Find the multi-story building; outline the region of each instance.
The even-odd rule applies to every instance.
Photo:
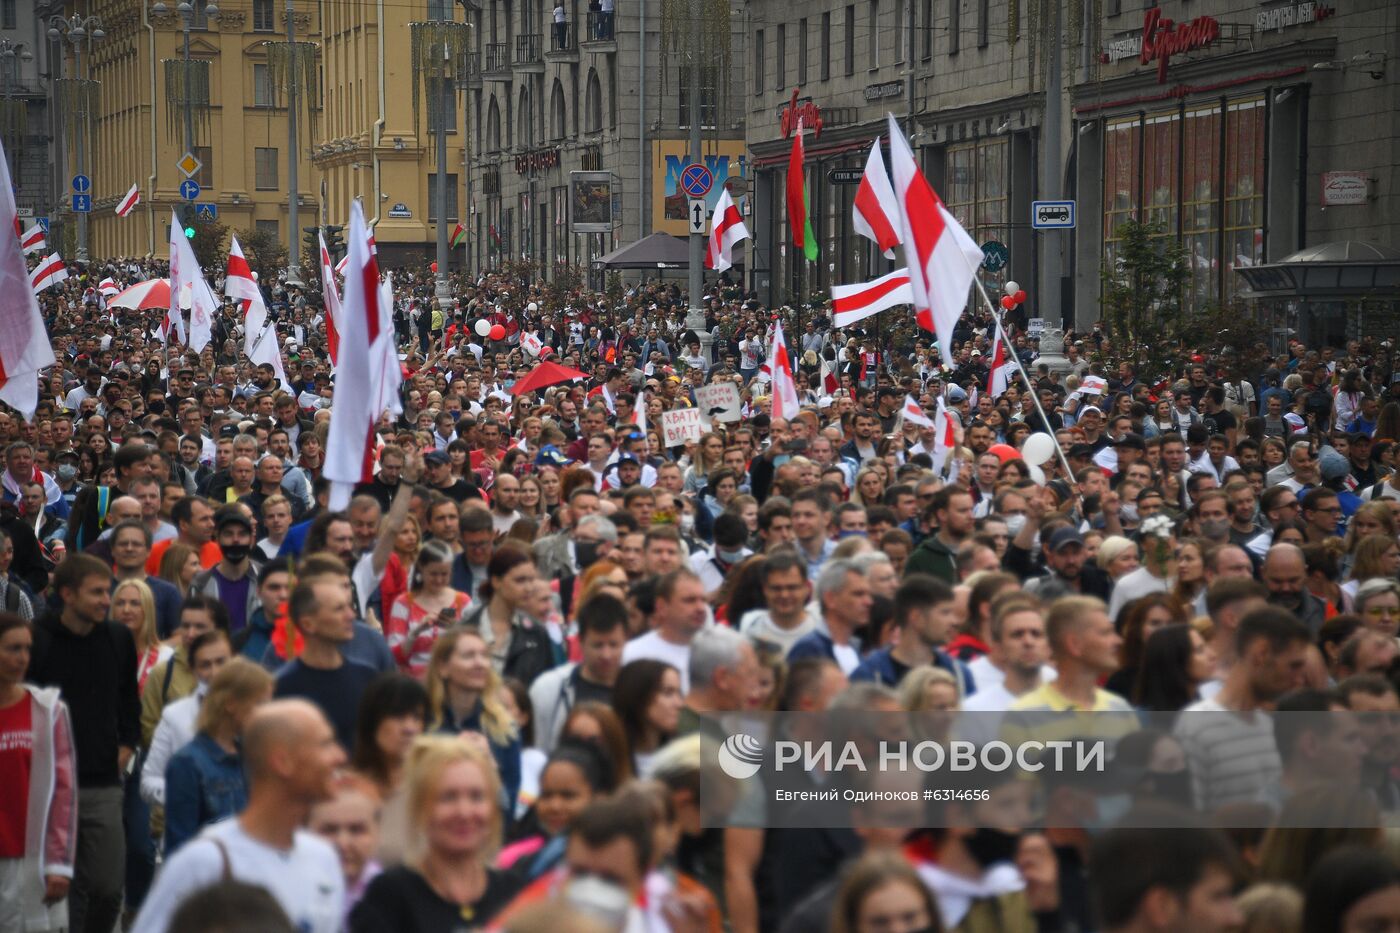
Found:
[[[0,0],[0,82],[3,86],[4,115],[0,123],[13,181],[17,188],[16,201],[21,212],[33,217],[44,217],[51,195],[53,180],[50,140],[52,133],[48,103],[49,43],[46,37],[48,7],[44,4],[19,0]]]
[[[982,278],[1030,283],[1030,314],[1086,325],[1099,317],[1100,273],[1123,217],[1161,221],[1192,257],[1191,303],[1227,303],[1238,295],[1267,296],[1262,274],[1235,271],[1275,263],[1302,248],[1340,239],[1379,243],[1375,269],[1347,268],[1394,304],[1400,277],[1400,191],[1396,184],[1400,112],[1393,105],[1400,76],[1400,6],[1388,0],[1190,0],[1088,2],[957,0],[823,0],[794,7],[774,0],[757,0],[749,6],[749,143],[756,175],[750,279],[761,295],[778,301],[869,277],[890,266],[849,229],[854,183],[888,111],[898,116],[933,186],[978,242],[1005,245],[1010,263]],[[822,253],[816,264],[794,259],[783,194],[791,129],[799,112],[805,117],[810,213]],[[1077,220],[1073,230],[1032,229],[1034,200],[1075,200]],[[1057,16],[1065,41],[1052,44]]]
[[[171,104],[166,86],[166,61],[183,58],[183,25],[174,0],[168,0],[165,14],[153,13],[151,0],[98,0],[79,5],[81,14],[100,16],[106,36],[84,51],[84,72],[98,82],[99,103],[92,117],[92,137],[86,168],[92,182],[91,256],[146,255],[164,256],[171,208],[186,204],[178,189],[187,176],[176,166],[185,149],[183,107]],[[193,0],[189,56],[209,62],[209,105],[206,117],[195,118],[193,154],[203,163],[193,178],[201,188],[195,204],[212,205],[218,221],[235,230],[261,228],[289,242],[288,147],[286,96],[277,94],[264,43],[285,38],[285,4],[280,0],[231,0],[218,4],[218,17],[207,15],[207,0]],[[303,109],[298,149],[300,224],[317,223],[317,184],[307,157],[313,133]],[[319,42],[319,4],[296,0],[294,18],[297,39]],[[126,218],[117,217],[112,208],[134,183],[140,183],[142,204]],[[62,176],[72,175],[76,166],[69,151]],[[311,123],[319,117],[320,102],[312,100]]]

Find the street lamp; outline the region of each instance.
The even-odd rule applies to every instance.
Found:
[[[33,55],[23,42],[14,42],[8,38],[0,38],[0,73],[3,73],[3,89],[5,129],[6,134],[22,135],[20,129],[24,124],[15,114],[23,112],[23,108],[27,106],[23,101],[18,108],[14,108],[11,99],[11,73],[18,77],[18,61],[32,61]],[[5,139],[7,157],[20,147],[11,144],[11,139]]]
[[[188,0],[181,0],[176,7],[182,26],[182,56],[185,72],[185,86],[183,96],[184,152],[193,153],[194,145],[192,99],[189,76],[190,50],[190,36],[196,13],[195,9]],[[170,12],[164,0],[156,0],[151,9],[151,13],[156,16],[165,16]],[[216,2],[209,0],[205,8],[205,16],[216,19],[220,12]]]
[[[105,38],[100,17],[95,15],[83,17],[75,13],[69,19],[57,14],[50,18],[47,35],[50,40],[60,42],[65,38],[72,43],[74,50],[75,72],[79,81],[83,80],[82,53],[85,42],[88,46]],[[83,102],[83,114],[76,133],[76,160],[77,174],[86,174],[86,138],[89,114],[87,104],[91,96],[84,92],[78,96]],[[78,217],[78,231],[77,262],[84,265],[88,263],[87,212],[79,212]]]

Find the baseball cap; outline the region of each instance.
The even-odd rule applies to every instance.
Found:
[[[640,465],[640,462],[637,457],[629,453],[618,456],[617,465],[629,464]]]
[[[238,426],[233,424],[227,424],[220,428],[219,438],[234,438],[238,436],[239,432]]]
[[[1067,451],[1068,458],[1078,458],[1089,459],[1093,457],[1095,451],[1092,445],[1085,443],[1076,443],[1071,445]]]
[[[557,449],[556,445],[546,445],[537,452],[535,460],[535,465],[565,466],[570,462],[568,458]]]
[[[947,390],[947,395],[950,400],[956,402],[967,401],[967,394],[962,388],[956,385],[950,385]]]
[[[251,520],[245,515],[241,508],[234,506],[220,508],[215,517],[216,532],[232,525],[238,525],[252,532],[253,528]]]
[[[1051,535],[1048,546],[1049,551],[1057,552],[1066,546],[1075,545],[1084,546],[1084,539],[1078,530],[1072,527],[1063,527],[1058,529]]]
[[[1093,405],[1089,405],[1080,410],[1079,414],[1081,418],[1088,415],[1091,412],[1095,413],[1101,416],[1103,415],[1102,410],[1096,406]]]
[[[423,459],[426,465],[429,463],[438,465],[451,463],[448,455],[442,451],[434,450],[424,455]]]
[[[1146,449],[1145,440],[1141,435],[1130,432],[1117,441],[1112,442],[1112,446],[1124,448],[1128,448],[1143,451]]]

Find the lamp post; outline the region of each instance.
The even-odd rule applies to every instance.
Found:
[[[181,20],[183,37],[182,54],[186,76],[183,99],[184,151],[193,154],[194,144],[192,101],[189,86],[190,36],[195,16],[195,9],[189,0],[181,0],[175,8]],[[163,0],[158,0],[151,6],[151,13],[157,16],[167,15],[169,11]],[[215,0],[209,0],[205,8],[205,16],[216,19],[220,12]]]
[[[302,287],[304,283],[300,279],[297,257],[297,236],[299,221],[298,164],[299,160],[297,131],[298,85],[301,75],[299,68],[288,79],[288,107],[287,114],[288,136],[288,164],[289,246],[286,282],[289,286]],[[285,6],[286,28],[289,55],[296,56],[294,12],[293,0],[286,0]],[[299,57],[294,57],[293,61],[300,61]]]
[[[12,119],[10,112],[11,88],[11,76],[12,70],[18,78],[18,62],[23,61],[29,61],[33,59],[33,54],[23,42],[14,42],[8,38],[0,38],[0,73],[3,73],[3,97],[6,102],[6,120]],[[7,139],[6,153],[8,157],[13,147],[9,146]]]
[[[75,71],[78,80],[83,80],[82,53],[84,44],[90,45],[105,38],[101,20],[97,15],[83,17],[75,13],[69,19],[57,14],[50,18],[47,34],[51,42],[66,39],[72,43],[74,51]],[[83,102],[83,111],[76,133],[76,168],[78,174],[86,174],[86,138],[88,126],[88,95],[85,91],[77,97]],[[80,264],[86,265],[88,261],[88,235],[87,212],[79,212],[78,217],[78,241],[76,261]]]

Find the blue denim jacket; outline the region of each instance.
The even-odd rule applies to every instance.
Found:
[[[205,825],[238,814],[247,803],[246,783],[240,756],[226,752],[208,734],[201,731],[194,739],[180,749],[171,757],[166,770],[165,826],[165,855],[167,859],[184,843],[197,835]]]

